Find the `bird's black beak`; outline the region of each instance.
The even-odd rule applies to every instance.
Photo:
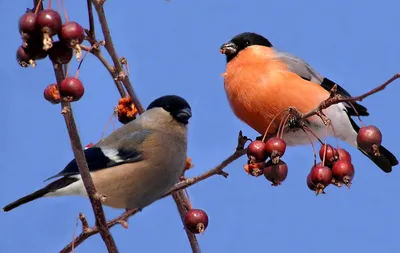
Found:
[[[175,116],[177,120],[183,123],[187,124],[189,120],[192,116],[192,113],[190,108],[184,108],[180,110],[179,111],[176,115],[177,116]]]
[[[236,54],[238,49],[237,45],[232,42],[226,42],[228,43],[224,43],[220,48],[220,52],[223,54],[228,55],[232,55]]]

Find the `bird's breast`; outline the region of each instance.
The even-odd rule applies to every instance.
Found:
[[[285,64],[270,57],[261,57],[253,52],[253,57],[250,55],[242,55],[228,63],[224,75],[224,86],[229,103],[233,111],[236,116],[261,134],[263,134],[270,123],[277,116],[269,131],[270,134],[275,131],[281,121],[285,118],[285,114],[277,115],[292,105],[302,112],[306,112],[316,107],[323,99],[329,95],[323,88],[318,85],[304,80],[295,74],[288,71]],[[251,54],[251,51],[245,54]]]

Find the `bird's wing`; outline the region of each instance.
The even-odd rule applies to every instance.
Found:
[[[142,144],[151,133],[151,130],[138,130],[130,133],[119,132],[119,135],[113,135],[114,139],[116,137],[115,141],[110,141],[111,135],[109,136],[92,147],[84,150],[85,155],[88,165],[89,171],[93,172],[94,171],[107,168],[124,163],[134,163],[143,160],[141,149]],[[75,175],[79,174],[79,169],[74,158],[61,172],[45,180],[46,181],[58,177]]]
[[[306,62],[300,58],[291,54],[283,52],[277,52],[277,58],[286,64],[291,72],[295,73],[305,80],[321,85],[325,90],[330,91],[335,84],[337,85],[337,94],[338,94],[344,97],[351,97],[351,95],[342,87],[338,84],[325,77],[321,75],[315,70]],[[369,114],[367,108],[355,102],[352,102],[353,107],[348,103],[345,104],[347,112],[350,116],[357,116],[356,110],[360,116],[368,116]]]

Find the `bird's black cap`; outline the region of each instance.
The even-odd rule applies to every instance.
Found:
[[[179,96],[175,95],[167,95],[158,98],[151,102],[147,109],[148,110],[159,107],[171,113],[172,116],[179,122],[185,124],[187,124],[189,119],[192,115],[191,108],[188,102],[183,98]]]
[[[268,47],[273,47],[273,46],[269,40],[262,36],[256,33],[250,32],[245,32],[235,36],[228,42],[223,44],[220,48],[221,53],[225,54],[227,58],[227,62],[228,62],[234,58],[239,52],[250,46],[257,45]]]

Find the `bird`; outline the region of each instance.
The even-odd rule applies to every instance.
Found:
[[[319,104],[330,96],[331,89],[336,85],[337,90],[336,94],[346,97],[351,97],[348,91],[335,82],[319,73],[304,60],[289,53],[277,50],[267,38],[254,32],[244,32],[234,36],[227,42],[220,45],[220,52],[226,56],[226,68],[223,74],[224,80],[224,88],[228,102],[235,116],[258,132],[263,135],[275,116],[289,107],[295,107],[300,113],[306,113],[316,108]],[[371,155],[357,145],[357,134],[360,128],[351,116],[369,116],[367,108],[357,102],[335,104],[322,111],[331,121],[334,131],[329,129],[328,134],[348,143],[359,150],[380,168],[384,172],[388,173],[392,171],[392,167],[398,165],[398,161],[394,154],[381,145],[379,149],[381,156]],[[285,129],[283,140],[290,146],[310,144],[310,140],[304,131],[298,129]],[[314,115],[304,121],[307,127],[312,130],[317,137],[321,139],[327,136],[326,126],[319,116]],[[273,123],[266,136],[271,135],[278,129]],[[285,115],[281,114],[273,122],[279,125]],[[312,143],[318,140],[311,135]]]
[[[132,121],[115,130],[109,135],[84,151],[90,173],[97,191],[100,195],[105,197],[102,203],[107,206],[114,208],[127,209],[137,209],[141,210],[157,200],[171,188],[183,176],[185,168],[187,155],[187,135],[189,120],[192,116],[191,108],[188,102],[180,96],[172,95],[167,95],[158,98],[151,102],[145,112]],[[75,159],[72,159],[61,172],[45,180],[59,178],[40,189],[17,200],[5,206],[2,211],[7,212],[19,206],[43,197],[76,196],[88,197]]]

